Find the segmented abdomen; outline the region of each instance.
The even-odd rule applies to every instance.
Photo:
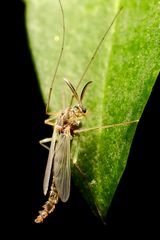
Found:
[[[55,207],[55,206],[58,202],[58,198],[59,199],[57,191],[54,183],[54,178],[53,181],[51,185],[51,189],[49,194],[48,201],[46,201],[46,203],[42,206],[43,208],[43,210],[39,211],[39,214],[35,220],[36,223],[42,223],[47,216],[52,212],[54,211]]]

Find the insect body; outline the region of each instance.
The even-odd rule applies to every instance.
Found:
[[[62,202],[66,202],[68,200],[70,193],[71,169],[70,164],[71,158],[70,154],[71,148],[71,143],[74,136],[80,133],[104,128],[110,128],[116,126],[121,126],[132,123],[138,122],[137,120],[125,122],[103,126],[94,127],[85,129],[81,128],[81,120],[86,114],[87,109],[83,106],[82,101],[87,88],[91,81],[87,82],[83,88],[80,95],[78,95],[77,90],[85,76],[93,60],[104,40],[108,32],[122,9],[120,8],[102,37],[94,52],[83,73],[75,89],[70,80],[64,79],[66,83],[72,92],[72,96],[70,104],[66,109],[57,113],[49,113],[48,110],[49,105],[52,91],[52,87],[56,76],[62,55],[64,47],[65,27],[64,18],[64,14],[62,6],[61,1],[59,0],[62,16],[63,24],[63,28],[62,45],[60,53],[51,85],[49,92],[47,105],[46,106],[46,112],[50,117],[44,122],[54,127],[52,138],[41,140],[40,142],[43,146],[49,150],[48,158],[43,185],[43,189],[44,195],[46,195],[50,185],[50,190],[48,200],[43,206],[43,210],[39,211],[39,216],[35,220],[36,223],[41,223],[50,213],[54,211],[56,205],[60,198]],[[73,99],[74,97],[77,101],[77,105],[73,106],[72,107]],[[50,141],[51,143],[49,148],[44,144]],[[77,166],[80,171],[79,167]]]
[[[64,203],[68,200],[70,193],[70,182],[71,176],[70,157],[71,141],[75,134],[75,130],[79,129],[81,125],[81,119],[85,116],[86,112],[86,108],[82,104],[84,94],[87,87],[91,82],[88,82],[84,87],[79,98],[78,94],[73,86],[69,81],[65,79],[66,84],[68,85],[72,92],[78,103],[78,104],[72,107],[69,107],[59,113],[56,118],[52,140],[49,152],[49,156],[45,173],[43,189],[46,196],[49,184],[50,176],[52,173],[53,177],[51,187],[48,200],[43,207],[45,209],[39,212],[40,215],[35,219],[36,223],[42,222],[48,215],[50,213],[54,210],[55,206],[57,203],[59,197]]]

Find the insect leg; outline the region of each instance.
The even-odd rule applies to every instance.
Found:
[[[46,114],[49,114],[48,111],[50,103],[52,90],[53,86],[53,84],[55,80],[59,66],[61,59],[64,47],[65,35],[65,24],[64,13],[62,5],[61,0],[59,0],[59,3],[62,16],[62,43],[58,59],[55,70],[53,78],[51,84],[49,91],[47,104],[46,107]]]
[[[76,147],[75,145],[75,151],[72,161],[72,162],[74,166],[77,162],[78,157],[79,147],[80,143],[79,145],[80,141],[80,135],[77,134],[76,138],[77,136],[77,139],[75,138],[76,145],[75,143]]]
[[[74,131],[74,133],[77,133],[75,134],[79,133],[91,131],[97,130],[110,128],[120,126],[122,126],[134,123],[138,123],[140,121],[138,120],[134,120],[132,121],[125,122],[114,124],[108,125],[95,127],[89,128],[79,129]]]
[[[118,16],[122,10],[123,8],[121,7],[116,14],[108,27],[104,33],[104,34],[101,39],[96,48],[92,56],[85,69],[81,77],[78,82],[77,87],[74,89],[77,91],[82,81],[86,75],[86,73],[87,73],[90,66],[94,59],[102,44],[111,28],[115,21]],[[73,101],[74,96],[73,94],[70,102],[70,106],[71,106]]]
[[[47,112],[47,115],[52,116],[50,115],[55,115],[56,117],[57,113],[58,112]]]
[[[76,148],[72,161],[73,164],[82,176],[85,177],[86,175],[81,169],[77,163],[79,149],[80,143],[80,135],[77,135],[76,143],[75,150]]]
[[[53,141],[52,140],[52,138],[46,138],[44,139],[39,141],[40,144],[48,150],[50,150],[50,148],[46,145],[45,144],[45,143]],[[53,126],[56,125],[54,124],[56,123],[51,121],[55,120],[56,117],[57,117],[57,113],[56,112],[56,116],[54,116],[51,117],[45,120],[45,124]]]
[[[57,115],[54,116],[50,117],[49,118],[45,120],[45,124],[53,126],[55,125],[55,122],[54,123],[53,120],[55,121],[56,117],[57,119]]]
[[[53,141],[52,140],[52,138],[46,138],[44,139],[39,141],[39,142],[42,146],[48,150],[50,150],[50,148],[46,145],[45,144],[45,143]]]
[[[90,192],[91,196],[92,196],[94,205],[93,206],[93,210],[94,210],[96,215],[101,219],[100,217],[101,215],[99,210],[98,205],[96,201],[93,197],[92,192],[92,187],[90,183],[89,185],[89,180],[87,179],[87,175],[83,172],[77,163],[79,149],[80,143],[80,135],[77,135],[76,144],[75,149],[76,147],[76,150],[74,154],[73,159],[71,159],[73,164],[73,167],[74,165],[82,177],[85,182],[86,182],[85,186],[87,187],[89,192]]]

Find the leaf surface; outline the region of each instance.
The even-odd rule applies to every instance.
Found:
[[[153,0],[146,0],[142,1],[134,0],[126,1],[84,0],[80,2],[77,0],[62,1],[64,10],[66,30],[64,52],[53,89],[50,107],[50,111],[58,111],[70,103],[71,93],[63,80],[64,77],[68,79],[76,86],[95,50],[102,36],[120,7],[123,6],[123,10],[115,22],[97,54],[82,83],[79,89],[81,91],[86,82],[91,80],[94,82],[88,88],[84,97],[84,104],[88,110],[88,114],[86,118],[83,122],[83,127],[93,127],[140,119],[144,108],[151,92],[160,68],[160,34],[159,27],[160,5],[159,1]],[[122,126],[81,133],[80,140],[80,148],[76,151],[73,143],[73,150],[78,152],[78,164],[85,176],[83,176],[73,167],[73,178],[92,208],[96,207],[102,219],[105,217],[115,191],[126,165],[132,141],[136,128],[136,124],[132,124]],[[26,0],[26,22],[30,46],[40,86],[45,103],[46,103],[50,86],[61,47],[62,33],[62,19],[58,0]]]

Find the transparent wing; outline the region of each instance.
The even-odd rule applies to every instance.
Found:
[[[54,167],[53,169],[54,173],[55,185],[59,195],[60,199],[64,202],[65,202],[68,200],[70,193],[70,185],[71,177],[70,158],[70,144],[71,138],[70,133],[66,134],[61,134],[58,142],[56,145],[55,155],[54,160]]]
[[[58,136],[58,134],[56,130],[54,130],[52,137],[52,139],[49,152],[48,159],[45,172],[43,184],[43,191],[45,196],[48,190],[49,183],[51,172],[51,170],[52,166],[55,153],[55,149],[56,143]]]

